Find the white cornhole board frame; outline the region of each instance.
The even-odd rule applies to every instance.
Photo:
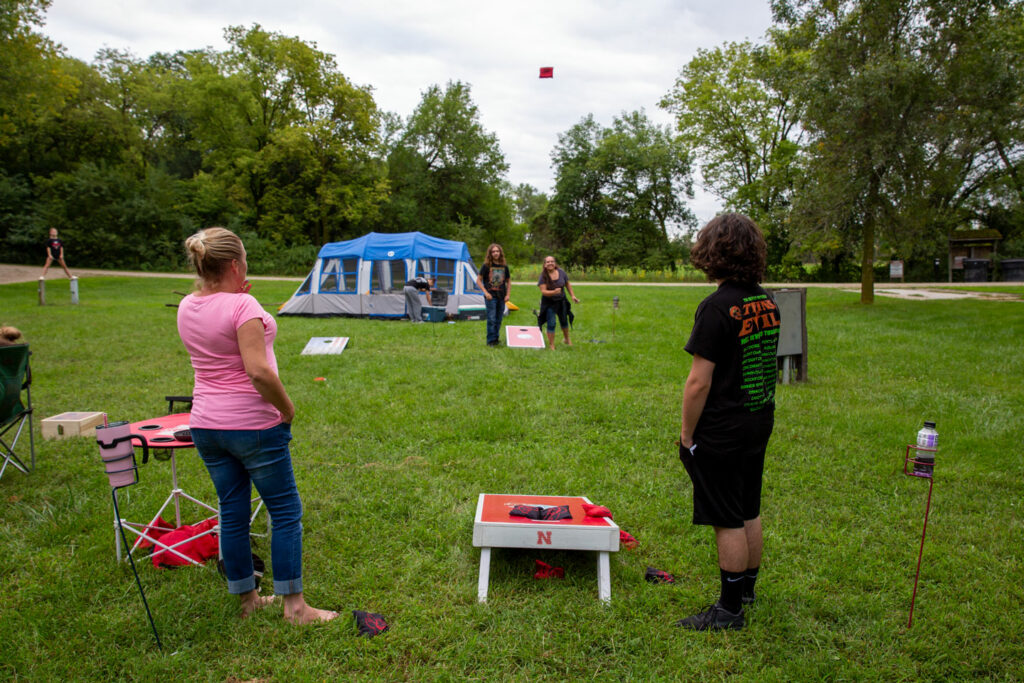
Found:
[[[302,351],[300,355],[337,355],[343,352],[349,340],[349,337],[312,337]]]
[[[505,330],[507,346],[511,348],[533,348],[544,349],[545,347],[543,336],[539,327],[534,326],[530,327],[523,327],[510,325],[506,325]]]
[[[609,553],[619,551],[619,527],[609,518],[586,516],[581,504],[591,502],[585,497],[571,496],[518,495],[500,494],[479,494],[473,530],[473,546],[482,548],[478,584],[478,603],[487,602],[491,548],[496,547],[594,551],[598,553],[597,571],[599,600],[607,604],[611,598]],[[573,518],[553,521],[535,520],[510,515],[509,511],[515,504],[553,506],[568,505]]]

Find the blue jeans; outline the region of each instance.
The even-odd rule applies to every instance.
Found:
[[[271,549],[274,593],[288,595],[302,592],[302,506],[294,477],[288,444],[292,437],[290,425],[283,423],[265,430],[226,430],[191,428],[191,434],[195,445],[211,477],[217,492],[220,506],[220,541],[229,592],[233,594],[243,594],[256,589],[255,576],[252,562],[250,540],[251,491],[253,483],[267,508],[272,524]]]
[[[542,308],[545,312],[545,319],[547,330],[550,334],[554,332],[556,325],[556,317],[563,331],[568,327],[568,317],[565,310],[564,299],[553,301],[546,300],[542,301]]]
[[[495,294],[489,299],[485,299],[485,303],[487,319],[487,344],[499,343],[500,339],[500,328],[505,306],[504,298]]]

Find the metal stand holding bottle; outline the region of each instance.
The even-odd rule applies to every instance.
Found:
[[[930,508],[930,503],[932,495],[934,461],[935,448],[927,448],[907,444],[904,467],[904,474],[908,476],[927,478],[929,482],[929,487],[916,572],[907,628],[911,628],[913,621],[913,615],[923,554],[923,550]],[[931,454],[932,460],[919,459],[918,452]]]
[[[612,337],[614,342],[615,334],[615,314],[619,307],[619,296],[613,296],[612,303],[613,304],[612,309]]]

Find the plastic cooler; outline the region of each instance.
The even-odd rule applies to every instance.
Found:
[[[486,320],[486,306],[460,306],[458,309],[458,320]]]
[[[445,319],[445,308],[432,306],[422,306],[422,317],[425,322],[443,322]]]

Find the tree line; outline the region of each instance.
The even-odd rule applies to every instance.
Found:
[[[674,128],[657,125],[643,111],[623,112],[606,125],[587,115],[560,136],[550,156],[556,179],[551,195],[507,181],[508,165],[495,135],[484,129],[468,83],[428,86],[408,116],[378,109],[370,86],[351,83],[332,56],[307,41],[254,26],[226,28],[227,50],[188,50],[142,57],[104,48],[90,65],[69,56],[41,32],[50,0],[0,0],[0,238],[7,261],[38,261],[47,227],[56,226],[73,246],[76,264],[156,269],[181,267],[181,240],[203,226],[222,224],[244,235],[255,267],[278,272],[304,272],[321,244],[378,232],[419,231],[468,243],[473,254],[498,241],[518,263],[552,253],[571,266],[670,268],[684,257],[695,222],[690,206],[696,174],[727,208],[750,214],[766,232],[773,277],[806,277],[804,264],[813,258],[825,279],[860,277],[869,301],[875,260],[895,255],[917,265],[945,258],[947,239],[952,230],[980,226],[1000,230],[1007,248],[1024,248],[1024,24],[1020,0],[772,0],[773,23],[762,42],[731,43],[697,52],[659,104],[676,119]]]

